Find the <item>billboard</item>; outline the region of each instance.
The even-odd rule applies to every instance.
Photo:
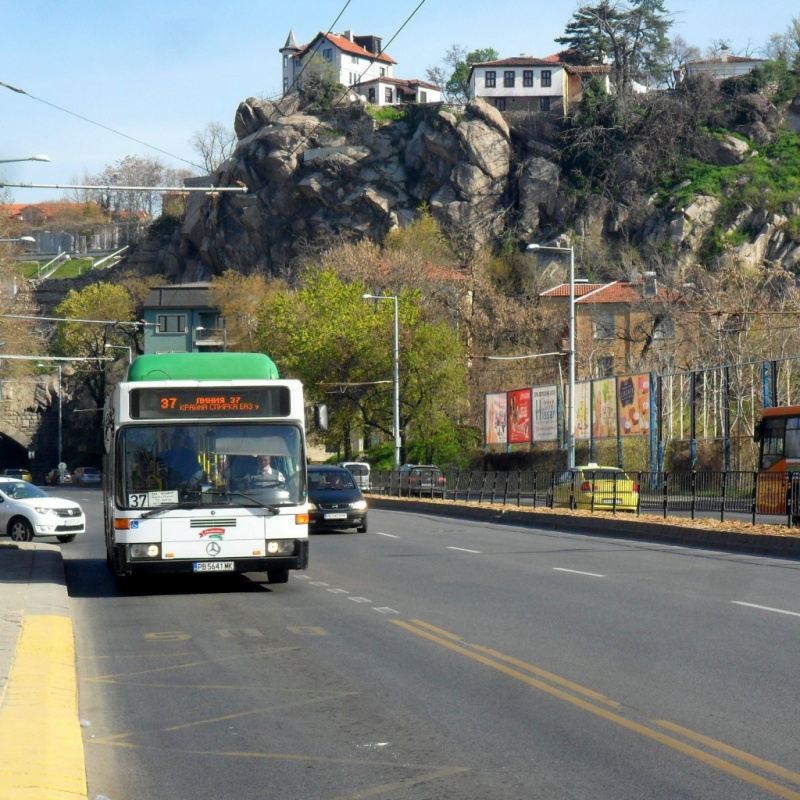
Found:
[[[590,381],[577,383],[575,386],[575,415],[576,425],[574,435],[576,440],[589,440],[591,437],[591,409],[592,385]]]
[[[650,379],[649,374],[639,374],[631,376],[619,377],[618,382],[618,397],[619,435],[623,437],[642,435],[649,435],[651,426],[651,412]]]
[[[521,389],[508,392],[508,443],[529,443],[531,439],[531,389]]]
[[[532,431],[532,438],[534,442],[557,441],[558,437],[558,401],[557,386],[549,386],[535,387],[531,390],[532,398],[532,416],[533,420]]]
[[[507,393],[486,394],[485,399],[485,441],[486,445],[499,444],[507,444]]]
[[[615,377],[592,381],[593,406],[592,439],[617,438],[617,412],[616,381]]]

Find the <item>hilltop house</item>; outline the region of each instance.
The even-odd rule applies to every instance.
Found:
[[[677,87],[687,79],[692,78],[705,77],[718,81],[747,74],[766,61],[763,59],[740,56],[729,55],[727,50],[723,49],[718,57],[689,62],[674,70],[675,83]]]
[[[285,44],[280,50],[282,61],[282,82],[284,95],[297,86],[302,86],[302,69],[309,59],[316,57],[331,65],[335,80],[356,91],[371,103],[377,105],[389,105],[407,103],[430,103],[441,102],[441,91],[439,87],[423,81],[396,78],[393,73],[396,62],[382,51],[382,39],[373,35],[357,36],[347,29],[343,34],[319,32],[310,43],[302,46],[298,45],[294,32],[290,31]]]
[[[543,58],[521,56],[471,64],[469,75],[469,98],[481,97],[501,111],[525,110],[565,113],[571,104],[580,100],[586,82],[593,76],[597,77],[609,92],[610,65],[577,66],[565,63],[559,54]]]

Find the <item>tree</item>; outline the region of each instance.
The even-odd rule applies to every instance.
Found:
[[[676,71],[683,69],[687,63],[701,59],[701,53],[698,47],[688,45],[681,36],[677,36],[668,42],[667,47],[657,56],[658,66],[658,73],[660,77],[660,83],[669,88],[675,88],[678,81]]]
[[[442,87],[447,102],[462,104],[468,103],[469,98],[469,74],[471,65],[483,62],[497,60],[499,56],[497,51],[492,48],[483,48],[468,52],[460,45],[454,43],[445,54],[442,65],[430,67],[426,70],[426,78],[433,83]]]
[[[82,179],[76,182],[86,185],[109,187],[173,187],[182,185],[184,178],[193,177],[194,173],[187,170],[167,168],[158,158],[150,158],[129,155],[112,165],[107,165],[103,171],[95,175],[85,173]],[[105,188],[93,190],[73,190],[72,199],[76,202],[96,202],[115,219],[151,220],[160,213],[162,197],[158,191],[134,189],[122,189]]]
[[[793,17],[785,32],[781,34],[773,34],[765,48],[765,56],[772,61],[784,62],[788,67],[797,71],[800,70],[800,17]]]
[[[338,82],[338,73],[334,64],[323,57],[318,50],[317,51],[304,59],[301,72],[297,76],[297,88],[303,99],[305,108],[312,111],[329,110],[347,93],[347,87]]]
[[[192,148],[200,157],[207,173],[213,173],[230,157],[236,147],[237,141],[235,133],[220,122],[209,122],[203,129],[195,132],[188,142]]]
[[[391,438],[393,430],[393,303],[370,304],[362,297],[370,288],[361,282],[343,283],[331,269],[307,271],[302,289],[277,293],[261,305],[256,340],[259,348],[275,360],[283,374],[301,379],[311,400],[325,399],[330,408],[329,445],[344,446],[345,458],[350,458],[349,431],[358,428],[375,428]],[[464,395],[464,355],[456,331],[444,323],[425,321],[418,292],[404,291],[399,294],[401,430],[410,437],[430,434],[441,426],[449,426],[460,416]]]
[[[602,0],[595,5],[581,5],[573,14],[572,21],[567,24],[564,36],[557,38],[557,42],[566,46],[582,63],[601,63],[610,58],[612,62],[617,90],[623,93],[630,90],[634,80],[644,80],[651,76],[660,77],[659,61],[668,45],[666,35],[672,23],[664,6],[664,0],[633,0],[629,3],[613,0]]]

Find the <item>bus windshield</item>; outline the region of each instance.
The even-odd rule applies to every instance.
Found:
[[[230,503],[254,506],[296,505],[304,502],[306,495],[303,440],[300,425],[286,422],[239,424],[234,423],[169,425],[140,425],[121,428],[117,441],[117,472],[115,490],[117,503],[123,508],[154,508],[176,504],[211,504]]]

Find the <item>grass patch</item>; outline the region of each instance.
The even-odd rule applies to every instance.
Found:
[[[75,258],[60,263],[59,268],[49,277],[54,278],[69,278],[78,276],[93,268],[94,259],[90,258]],[[25,279],[34,279],[39,277],[39,269],[49,262],[43,261],[41,262],[22,262],[19,266],[21,276]]]
[[[404,119],[407,115],[407,111],[396,108],[392,106],[380,106],[366,105],[366,112],[378,122],[383,123]]]

